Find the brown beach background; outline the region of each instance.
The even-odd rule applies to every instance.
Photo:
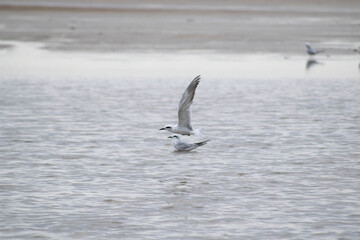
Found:
[[[360,2],[355,0],[332,1],[328,0],[308,1],[281,0],[261,1],[210,1],[128,1],[104,0],[100,1],[40,0],[33,1],[25,0],[14,0],[10,1],[0,0],[0,40],[7,40],[43,42],[48,49],[99,51],[161,51],[184,50],[205,50],[235,53],[270,53],[303,54],[305,49],[304,43],[309,42],[319,48],[326,48],[329,54],[346,54],[360,46]]]

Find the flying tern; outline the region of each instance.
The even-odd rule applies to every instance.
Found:
[[[195,134],[199,131],[197,129],[193,129],[191,122],[191,110],[190,108],[194,98],[196,89],[200,81],[200,75],[196,77],[195,77],[189,85],[183,94],[178,107],[178,121],[177,125],[168,125],[158,130],[166,130],[171,132],[189,136]]]

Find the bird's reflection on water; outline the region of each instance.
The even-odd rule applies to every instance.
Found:
[[[323,65],[323,64],[322,62],[318,62],[318,61],[312,58],[311,58],[307,60],[306,63],[306,70],[308,71],[312,68],[317,65]]]

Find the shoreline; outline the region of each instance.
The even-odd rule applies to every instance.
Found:
[[[8,42],[0,41],[0,48],[0,66],[4,79],[21,79],[26,78],[40,79],[44,78],[53,79],[125,79],[161,79],[165,77],[171,79],[185,78],[200,74],[207,78],[214,79],[227,79],[231,80],[251,79],[255,80],[266,79],[288,80],[309,79],[358,79],[360,74],[359,55],[341,55],[330,57],[325,55],[313,57],[309,57],[305,55],[295,55],[288,57],[278,54],[271,53],[263,54],[256,54],[222,53],[206,51],[148,52],[107,52],[75,51],[56,51],[45,49],[43,43],[15,42]]]

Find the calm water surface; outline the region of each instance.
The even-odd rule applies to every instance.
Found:
[[[248,59],[225,56],[199,57],[185,54],[179,57],[169,55],[135,54],[130,56],[63,54],[15,44],[0,51],[0,84],[0,238],[5,239],[331,239],[360,239],[360,83],[357,59],[322,59],[323,64],[306,71],[306,57],[293,60],[252,58]],[[189,153],[175,152],[166,133],[158,131],[159,127],[176,122],[176,109],[180,96],[188,84],[198,73],[203,75],[193,106],[193,126],[202,128],[203,138],[187,137],[188,142],[211,138],[208,144]],[[264,66],[261,61],[268,62],[269,66]],[[346,73],[336,75],[330,71]],[[336,70],[332,66],[343,66]],[[268,69],[275,69],[270,75]]]

